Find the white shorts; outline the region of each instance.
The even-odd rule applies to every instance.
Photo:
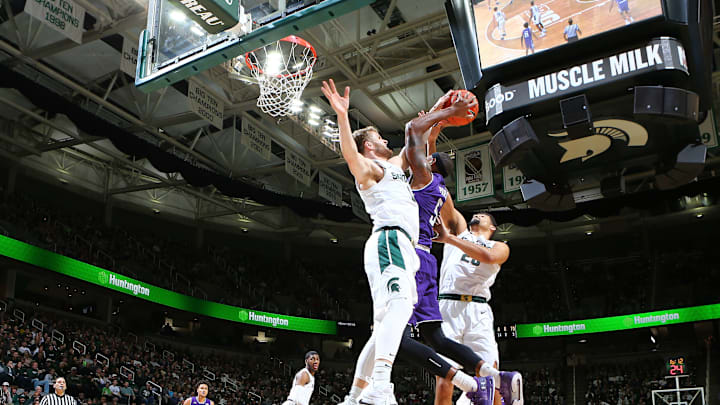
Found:
[[[535,15],[532,16],[532,20],[533,24],[537,25],[540,24],[540,15],[535,14]]]
[[[505,33],[505,20],[502,20],[498,21],[498,28],[500,32]]]
[[[440,302],[440,310],[443,318],[442,329],[445,335],[449,338],[472,349],[483,361],[492,365],[496,362],[499,369],[499,352],[495,336],[493,311],[488,303],[467,302],[443,299]]]
[[[417,295],[415,279],[415,274],[419,267],[419,260],[412,242],[402,231],[394,229],[389,230],[381,229],[371,234],[365,245],[364,254],[364,265],[370,288],[373,302],[374,320],[379,321],[384,317],[389,301],[396,299],[408,299],[413,306],[417,301]]]

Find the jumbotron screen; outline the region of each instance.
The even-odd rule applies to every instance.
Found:
[[[661,0],[537,0],[533,2],[529,0],[472,0],[479,51],[482,67],[487,68],[608,31],[651,18],[663,15]]]

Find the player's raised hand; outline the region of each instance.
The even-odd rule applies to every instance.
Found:
[[[323,81],[323,85],[321,90],[330,103],[332,108],[338,115],[343,114],[347,114],[349,107],[350,89],[349,85],[345,88],[344,95],[340,95],[337,90],[333,79],[330,79],[329,82]]]
[[[442,108],[450,97],[453,91],[454,90],[449,90],[449,91],[439,98],[432,108],[428,112],[433,112]]]
[[[467,96],[463,94],[457,94],[457,95],[453,103],[448,108],[452,109],[453,112],[453,116],[458,117],[471,119],[475,117],[475,113],[471,110],[479,104],[476,98]]]

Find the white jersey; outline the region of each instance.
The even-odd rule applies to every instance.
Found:
[[[483,263],[471,258],[460,249],[449,244],[445,244],[444,248],[440,274],[439,289],[439,294],[450,294],[469,295],[482,297],[489,301],[491,297],[490,289],[494,283],[501,265]],[[474,236],[469,230],[457,236],[465,240],[491,249],[497,242]]]
[[[288,401],[294,404],[303,405],[309,405],[311,397],[313,393],[315,380],[313,375],[305,368],[297,372],[293,380],[293,384],[290,393],[288,397]],[[309,377],[309,381],[306,385],[302,386],[297,384],[300,378],[303,373],[306,373]]]
[[[499,10],[494,13],[495,19],[498,24],[504,22],[505,20],[505,13]]]
[[[359,194],[363,201],[367,212],[371,217],[373,224],[373,232],[383,227],[400,227],[409,235],[413,243],[417,243],[419,235],[419,209],[407,179],[401,168],[385,161],[375,160],[375,162],[383,168],[384,174],[381,180],[367,190],[362,190],[357,186]]]
[[[533,17],[541,17],[541,14],[538,6],[537,5],[533,5],[532,7],[531,5],[531,13]]]

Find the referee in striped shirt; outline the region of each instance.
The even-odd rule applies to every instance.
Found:
[[[572,17],[568,22],[568,26],[565,27],[564,33],[564,37],[568,43],[573,42],[578,40],[578,34],[582,34],[582,33],[578,25],[573,23]]]
[[[54,392],[44,396],[40,401],[40,405],[81,405],[72,396],[65,394],[66,386],[66,380],[62,377],[57,377],[55,380],[53,387],[54,387]]]

